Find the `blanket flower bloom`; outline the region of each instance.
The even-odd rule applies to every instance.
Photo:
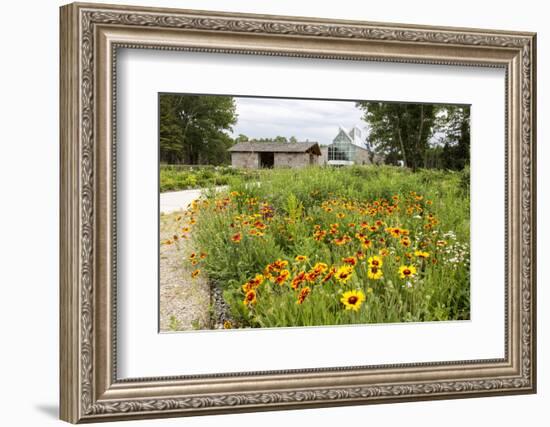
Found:
[[[342,266],[336,271],[335,275],[336,279],[341,283],[345,283],[350,279],[353,272],[353,268],[350,266]]]
[[[362,291],[352,290],[344,292],[340,300],[345,307],[346,310],[352,310],[357,312],[360,308],[362,304],[365,300],[365,295]]]
[[[257,298],[256,291],[252,289],[247,292],[246,291],[245,297],[243,301],[243,304],[248,306],[256,303],[256,296]]]
[[[296,302],[298,304],[302,304],[308,295],[310,294],[311,290],[307,285],[306,287],[305,287],[301,289]]]
[[[377,255],[376,255],[369,257],[368,260],[367,260],[370,267],[382,267],[383,263],[383,261],[381,257]]]
[[[383,277],[383,273],[381,268],[374,266],[370,266],[367,273],[368,278],[375,280],[378,280],[382,278]]]
[[[413,265],[403,265],[399,267],[399,272],[400,278],[404,279],[412,277],[417,273],[416,267]]]

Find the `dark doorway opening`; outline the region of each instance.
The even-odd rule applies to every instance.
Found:
[[[263,168],[273,168],[274,164],[274,153],[272,152],[264,152],[260,153],[260,167]]]

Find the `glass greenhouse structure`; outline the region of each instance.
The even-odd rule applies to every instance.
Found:
[[[352,128],[350,131],[346,131],[343,127],[339,127],[339,130],[336,136],[328,147],[327,154],[326,163],[330,165],[341,165],[364,164],[368,164],[372,162],[371,155],[371,151],[367,142],[363,137],[361,129],[357,127]]]

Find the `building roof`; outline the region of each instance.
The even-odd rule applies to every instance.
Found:
[[[230,152],[270,152],[293,153],[302,153],[311,152],[318,155],[321,155],[321,151],[317,142],[299,142],[295,143],[273,142],[242,142],[236,144],[229,149]]]
[[[335,138],[336,139],[338,135],[342,134],[348,139],[350,143],[356,146],[364,149],[368,149],[368,145],[366,140],[362,136],[362,131],[359,127],[355,126],[348,131],[343,127],[339,125],[339,131]]]

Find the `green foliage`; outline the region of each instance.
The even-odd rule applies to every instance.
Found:
[[[468,171],[419,170],[415,173],[403,168],[357,166],[348,168],[325,168],[285,169],[262,171],[255,181],[247,181],[238,176],[233,179],[227,192],[209,193],[193,215],[197,220],[192,233],[196,249],[209,254],[202,266],[209,278],[219,284],[230,307],[237,326],[266,327],[468,319],[470,315],[469,256],[469,208]],[[331,279],[324,283],[318,278],[310,283],[302,283],[294,290],[289,284],[301,271],[310,272],[318,262],[339,268],[344,265],[343,258],[356,256],[357,262],[350,280],[344,283]],[[290,276],[282,285],[267,279],[266,267],[278,259],[286,261]],[[379,253],[384,248],[389,252],[384,256],[383,277],[377,280],[368,277],[368,258]],[[367,298],[358,311],[346,310],[341,301],[344,291],[361,291]],[[245,295],[242,286],[259,275],[265,278],[256,290],[257,298],[254,303],[244,304]],[[388,234],[393,226],[407,231],[410,247]],[[400,276],[399,270],[402,265],[415,265],[418,273],[407,281]],[[334,223],[338,223],[335,234],[328,233],[318,240],[315,236],[315,230],[329,231]],[[366,248],[356,235],[363,231],[374,243]],[[301,304],[296,303],[300,292],[307,285],[311,291]],[[346,233],[351,241],[340,245],[334,241]],[[383,221],[374,231],[363,227],[363,222],[372,225],[377,221]],[[414,254],[417,250],[430,253],[426,259]],[[305,261],[294,260],[297,255],[307,256]],[[381,210],[372,210],[376,206],[387,206]],[[357,252],[363,252],[361,260]]]
[[[438,125],[444,135],[441,142],[443,146],[443,153],[442,157],[443,167],[449,169],[460,170],[468,166],[470,162],[470,106],[448,106],[444,114],[438,118]]]
[[[160,94],[160,122],[159,126],[160,140],[160,161],[172,164],[184,163],[189,164],[221,164],[228,163],[230,159],[227,150],[233,143],[232,139],[226,132],[235,124],[237,119],[235,102],[233,98],[228,96],[185,95],[166,94]]]
[[[383,156],[386,164],[396,164],[400,161],[413,170],[421,168],[437,168],[459,170],[469,164],[470,130],[470,106],[423,104],[413,104],[363,101],[356,104],[364,113],[364,119],[370,127],[369,142],[378,154]]]
[[[364,118],[370,127],[369,141],[379,149],[390,161],[399,159],[403,160],[406,166],[415,170],[425,165],[424,156],[428,148],[428,142],[433,133],[433,126],[435,122],[437,107],[432,104],[416,104],[394,103],[364,101],[357,104],[364,112]]]
[[[241,170],[226,166],[198,166],[176,165],[161,165],[160,170],[160,192],[184,190],[189,189],[228,185],[233,178],[238,178],[243,181],[247,181],[257,179],[258,173],[254,171]]]

